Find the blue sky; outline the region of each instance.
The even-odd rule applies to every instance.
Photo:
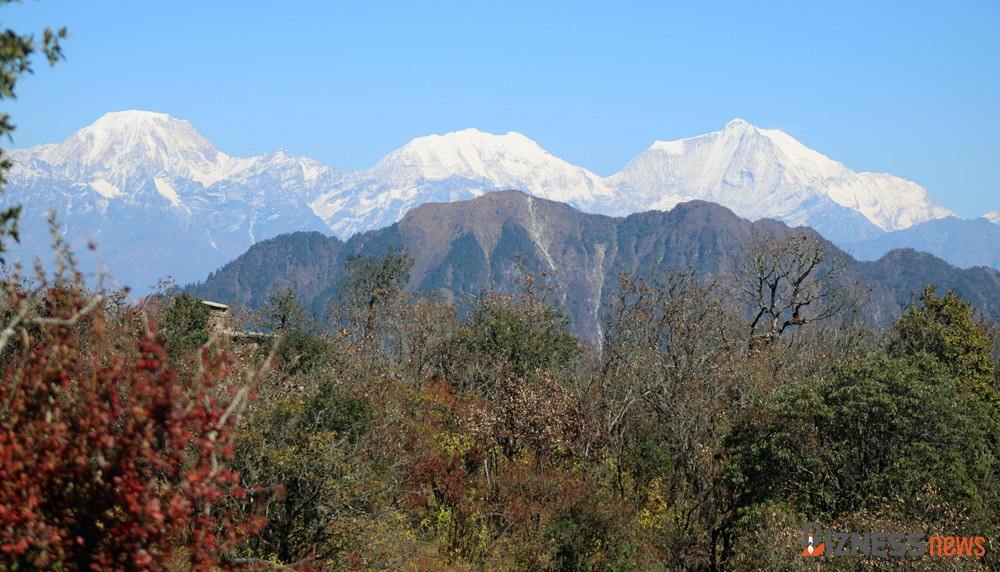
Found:
[[[60,141],[110,111],[141,108],[188,120],[222,152],[245,157],[284,148],[342,169],[365,169],[412,138],[473,127],[494,133],[521,132],[557,156],[607,177],[657,140],[672,140],[717,130],[737,116],[763,128],[778,128],[856,171],[887,172],[922,184],[947,207],[971,218],[1000,208],[1000,185],[995,171],[1000,151],[1000,2],[677,2],[622,3],[570,2],[384,2],[128,1],[32,0],[0,9],[0,24],[22,32],[67,25],[66,59],[52,69],[41,63],[18,87],[18,101],[2,103],[17,125],[13,147]]]

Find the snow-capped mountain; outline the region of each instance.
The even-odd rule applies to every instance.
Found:
[[[169,273],[180,283],[197,280],[261,240],[296,230],[318,230],[345,238],[357,232],[390,225],[419,204],[467,199],[495,190],[516,189],[544,198],[568,203],[586,212],[617,215],[652,209],[669,209],[682,200],[701,199],[719,203],[745,218],[777,218],[793,225],[808,224],[841,245],[953,214],[914,183],[884,174],[854,173],[841,164],[803,146],[782,131],[759,129],[741,120],[734,120],[721,131],[675,142],[657,142],[618,173],[606,179],[554,157],[522,134],[490,135],[473,129],[415,139],[365,171],[339,171],[307,158],[297,158],[282,150],[252,158],[235,158],[217,150],[188,123],[157,112],[125,111],[106,115],[62,142],[9,152],[15,164],[0,203],[24,205],[22,259],[45,253],[49,242],[44,221],[49,208],[55,208],[64,224],[61,231],[78,249],[92,238],[118,281],[142,288]]]
[[[445,135],[419,138],[386,157],[372,169],[354,173],[335,188],[318,196],[311,206],[339,236],[394,223],[411,208],[425,202],[444,202],[472,198],[490,190],[517,189],[544,198],[568,203],[586,212],[620,215],[651,209],[666,210],[683,201],[699,199],[720,203],[747,219],[775,218],[794,225],[811,225],[836,242],[850,242],[953,214],[915,183],[885,174],[856,173],[777,130],[761,130],[737,118],[719,132],[673,142],[657,142],[618,173],[605,179],[550,155],[531,140],[514,132],[499,137],[471,129]]]
[[[981,218],[985,218],[990,221],[996,224],[1000,225],[1000,212],[992,211],[982,216]]]
[[[680,141],[657,142],[608,181],[624,200],[608,214],[622,214],[648,209],[670,209],[679,202],[698,199],[719,203],[731,209],[740,216],[751,219],[775,218],[792,225],[810,225],[835,242],[873,236],[954,214],[931,197],[926,190],[912,182],[885,174],[855,173],[842,164],[806,147],[782,131],[759,129],[737,118],[720,131]]]
[[[329,230],[308,206],[319,183],[337,172],[312,160],[295,158],[285,151],[246,159],[231,157],[218,151],[188,123],[157,113],[130,111],[111,113],[57,145],[45,145],[9,152],[14,164],[1,201],[6,204],[22,204],[21,245],[12,252],[23,260],[47,255],[51,241],[46,221],[49,209],[55,209],[62,224],[61,231],[78,253],[93,239],[105,263],[119,282],[141,289],[170,274],[179,284],[200,278],[241,253],[257,241],[294,230]],[[85,271],[99,271],[101,264],[85,255],[80,258]]]
[[[72,178],[84,177],[95,180],[147,173],[160,174],[193,180],[206,187],[251,164],[253,160],[237,159],[219,152],[186,121],[176,120],[165,114],[136,111],[108,113],[90,126],[78,131],[60,144],[47,145],[13,153],[18,159],[32,158],[52,167],[50,174]],[[106,180],[106,184],[96,184],[94,190],[109,198],[120,195],[123,191]],[[176,200],[172,193],[166,192],[171,200]]]
[[[614,194],[601,178],[587,170],[554,157],[525,136],[513,132],[499,136],[468,129],[460,132],[418,138],[390,154],[369,170],[355,172],[316,198],[311,205],[337,235],[347,237],[357,232],[389,225],[399,220],[410,209],[426,202],[448,202],[472,198],[489,191],[513,189],[571,204],[583,210],[599,211],[602,205],[613,200]]]

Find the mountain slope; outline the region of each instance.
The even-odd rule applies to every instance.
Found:
[[[793,229],[769,218],[752,223],[717,205],[701,201],[684,202],[668,212],[651,211],[618,218],[583,213],[564,204],[541,199],[515,191],[493,192],[468,201],[421,205],[392,226],[355,236],[342,245],[332,237],[330,251],[340,253],[337,263],[327,254],[314,272],[309,256],[290,257],[293,244],[302,240],[300,235],[282,236],[258,245],[217,272],[206,282],[188,287],[193,294],[221,301],[257,306],[276,288],[302,283],[304,276],[321,276],[310,281],[318,286],[299,290],[300,296],[316,309],[322,309],[333,295],[340,265],[348,253],[377,255],[392,247],[408,250],[415,259],[410,285],[417,291],[433,291],[462,305],[490,285],[509,291],[514,288],[516,258],[529,269],[553,272],[560,286],[559,299],[573,319],[578,333],[594,341],[600,337],[601,306],[616,286],[618,273],[650,273],[655,266],[683,270],[693,268],[702,274],[723,276],[729,267],[727,260],[741,249],[753,230],[784,236]],[[873,312],[881,316],[891,316],[927,283],[934,282],[945,288],[956,288],[987,311],[1000,315],[1000,273],[986,269],[960,270],[932,256],[906,251],[896,251],[876,262],[850,262],[854,273],[872,285]]]
[[[996,320],[1000,320],[1000,271],[979,266],[966,269],[960,269],[931,254],[907,248],[890,250],[878,260],[858,262],[854,267],[863,282],[876,285],[871,294],[873,305],[887,311],[889,316],[894,316],[921,293],[923,285],[935,284],[943,291],[954,290],[967,300],[971,301],[975,308]]]

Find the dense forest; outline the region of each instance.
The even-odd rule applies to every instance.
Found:
[[[987,570],[999,567],[997,533],[1000,408],[997,326],[956,294],[929,286],[888,328],[868,321],[864,299],[840,279],[847,267],[813,234],[779,236],[756,235],[726,279],[659,269],[642,276],[622,273],[605,303],[599,344],[580,341],[553,295],[558,277],[521,265],[514,291],[483,289],[465,313],[436,295],[416,295],[406,288],[413,260],[405,250],[347,257],[324,313],[310,312],[290,288],[273,291],[259,310],[218,312],[186,293],[171,290],[137,303],[121,292],[88,291],[64,251],[55,277],[4,281],[0,400],[0,563],[3,569],[546,570],[622,570],[895,569]],[[856,535],[846,548],[871,554],[818,560],[803,555],[805,522]],[[902,557],[879,556],[877,538],[906,533]]]

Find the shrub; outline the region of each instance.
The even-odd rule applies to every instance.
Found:
[[[220,397],[218,384],[232,372],[233,362],[224,354],[204,359],[201,375],[187,379],[168,364],[162,341],[150,329],[140,335],[109,324],[100,305],[70,288],[48,290],[42,315],[31,319],[40,328],[30,340],[26,328],[17,335],[26,350],[18,365],[7,370],[0,385],[0,549],[0,567],[7,569],[132,569],[169,570],[184,562],[192,568],[208,570],[225,563],[230,552],[258,523],[236,523],[229,509],[229,499],[243,495],[237,476],[223,465],[234,447],[233,415],[244,392],[236,398]],[[77,319],[89,312],[87,327],[81,328]]]
[[[326,352],[326,345],[323,341],[304,331],[298,330],[290,330],[281,335],[277,356],[281,365],[289,374],[300,373],[308,373],[321,363]]]
[[[770,502],[789,501],[812,519],[828,519],[862,508],[879,508],[928,521],[933,520],[926,507],[912,501],[927,486],[941,491],[942,502],[966,508],[969,515],[985,525],[992,522],[991,514],[1000,496],[992,478],[998,468],[996,447],[1000,429],[990,414],[990,408],[961,392],[943,365],[925,354],[914,357],[893,359],[883,355],[873,355],[857,363],[843,364],[820,382],[807,381],[779,390],[772,404],[733,431],[729,444],[734,452],[730,465],[733,490],[739,493],[736,505],[749,514]],[[892,507],[884,506],[886,496],[894,498]]]
[[[165,312],[165,319],[164,335],[169,352],[172,357],[184,352],[188,352],[196,349],[207,342],[209,338],[208,327],[211,311],[201,300],[186,293],[182,293],[174,299],[173,303]]]

